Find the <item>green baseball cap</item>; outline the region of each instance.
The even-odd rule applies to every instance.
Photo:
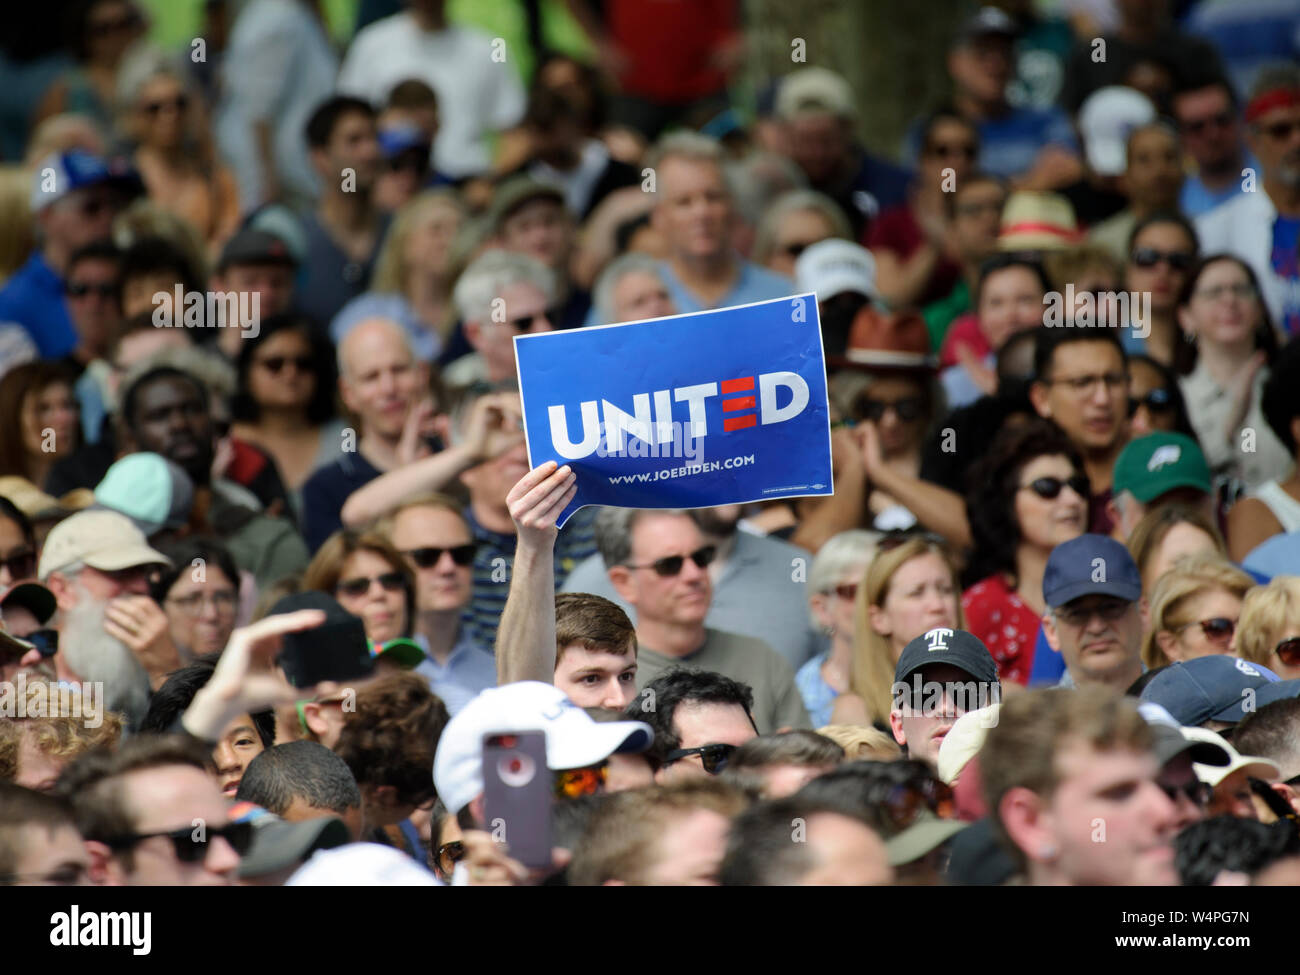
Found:
[[[368,639],[367,642],[372,658],[381,658],[394,662],[404,669],[412,669],[420,664],[425,658],[425,653],[422,647],[412,639],[399,637],[380,644]]]
[[[1146,504],[1169,491],[1180,488],[1191,488],[1209,494],[1212,489],[1210,469],[1202,450],[1192,438],[1182,433],[1158,432],[1135,439],[1125,446],[1115,463],[1113,478],[1113,492],[1129,491],[1141,504]]]

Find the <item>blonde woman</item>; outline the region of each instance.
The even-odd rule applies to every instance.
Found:
[[[849,690],[836,698],[831,715],[832,724],[865,724],[888,728],[892,701],[891,690],[897,661],[909,641],[935,627],[965,628],[956,570],[947,548],[940,541],[918,536],[879,551],[868,568],[856,596],[853,658],[850,671]]]
[[[1215,654],[1230,654],[1233,640],[1245,595],[1255,584],[1252,577],[1216,555],[1194,555],[1181,559],[1159,579],[1150,597],[1149,625],[1144,636],[1142,651],[1143,662],[1152,669],[1172,663]]]
[[[1249,591],[1244,598],[1233,644],[1234,655],[1272,670],[1285,680],[1300,678],[1300,576],[1275,576],[1267,586],[1257,586]]]
[[[409,333],[413,349],[420,360],[430,362],[437,358],[448,342],[456,316],[450,293],[461,263],[455,245],[467,215],[455,192],[444,188],[422,192],[398,211],[376,260],[369,291],[349,301],[334,318],[329,329],[337,345],[353,326],[370,317],[384,317],[399,322]]]

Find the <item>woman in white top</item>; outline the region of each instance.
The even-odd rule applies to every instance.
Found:
[[[1289,473],[1259,485],[1250,496],[1237,502],[1228,513],[1227,530],[1231,557],[1239,563],[1261,543],[1280,533],[1300,532],[1300,394],[1300,342],[1292,341],[1276,360],[1262,393],[1261,408],[1273,433],[1291,450],[1293,464]]]
[[[1191,420],[1212,469],[1237,478],[1251,489],[1288,472],[1292,463],[1291,454],[1271,431],[1260,408],[1261,396],[1270,361],[1277,355],[1278,341],[1252,270],[1234,256],[1221,254],[1207,257],[1191,272],[1179,300],[1178,320],[1186,342],[1175,352],[1175,366]]]

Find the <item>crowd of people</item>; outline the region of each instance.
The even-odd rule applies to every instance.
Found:
[[[246,0],[207,39],[205,60],[157,46],[137,0],[80,0],[63,47],[2,62],[27,115],[0,123],[0,416],[0,551],[0,884],[514,885],[1300,884],[1300,2],[1006,1],[964,11],[939,57],[949,81],[891,153],[861,124],[866,95],[815,55],[739,98],[750,32],[740,0],[572,0],[564,8],[589,55],[557,53],[533,31],[530,59],[502,55],[502,40],[449,19],[444,0],[368,3],[341,49],[313,0]],[[834,494],[686,510],[584,507],[556,528],[587,469],[529,462],[515,362],[515,337],[694,312],[815,293],[827,366]]]

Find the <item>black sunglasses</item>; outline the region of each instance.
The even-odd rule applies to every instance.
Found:
[[[399,572],[388,572],[372,578],[368,577],[340,580],[336,586],[336,591],[352,598],[358,598],[367,594],[376,580],[386,592],[398,592],[406,589],[406,578]]]
[[[532,315],[510,319],[509,323],[518,331],[528,330],[538,318],[545,317],[550,323],[554,327],[559,320],[563,309],[561,305],[555,305]]]
[[[709,744],[702,746],[686,749],[674,749],[665,756],[664,764],[668,765],[694,754],[699,754],[704,769],[707,773],[715,775],[723,771],[738,746],[727,744]]]
[[[99,283],[80,283],[68,282],[65,287],[65,292],[69,297],[80,298],[93,294],[103,298],[108,298],[116,296],[118,292],[118,286],[114,283],[109,282]]]
[[[1133,250],[1130,259],[1137,266],[1143,268],[1152,268],[1163,260],[1175,271],[1188,271],[1194,262],[1194,255],[1186,252],[1171,251],[1167,252],[1148,247],[1138,247]]]
[[[1282,663],[1288,666],[1294,666],[1300,663],[1300,636],[1293,636],[1280,641],[1275,648],[1276,653]]]
[[[247,822],[232,822],[218,829],[188,826],[172,831],[138,834],[126,834],[106,840],[106,845],[115,850],[129,849],[148,839],[155,837],[166,837],[172,841],[178,861],[189,864],[198,863],[206,856],[210,839],[217,837],[225,838],[238,855],[243,856],[251,846],[253,835],[253,825]]]
[[[1213,787],[1199,779],[1180,786],[1173,786],[1157,783],[1161,789],[1172,802],[1177,802],[1180,793],[1198,807],[1203,809],[1208,806],[1213,796]]]
[[[899,419],[904,422],[910,422],[917,419],[922,415],[924,407],[923,399],[916,397],[909,397],[893,401],[888,401],[865,398],[858,400],[855,405],[856,411],[865,419],[875,422],[881,420],[887,411],[893,410]]]
[[[1300,131],[1300,121],[1282,121],[1266,126],[1259,126],[1268,136],[1275,141],[1281,141],[1290,136],[1293,132]]]
[[[34,577],[36,565],[36,553],[29,549],[18,551],[0,559],[0,568],[7,569],[11,577],[17,579],[24,579]]]
[[[1032,491],[1039,497],[1045,500],[1054,500],[1059,496],[1064,487],[1068,486],[1084,500],[1088,500],[1090,496],[1090,487],[1088,479],[1082,475],[1075,475],[1065,480],[1055,477],[1041,477],[1021,487]]]
[[[677,555],[665,557],[648,564],[636,565],[628,563],[626,567],[632,569],[653,569],[660,577],[670,577],[678,575],[681,571],[688,557],[697,567],[702,569],[708,566],[716,556],[716,546],[706,546],[691,553],[687,556]]]
[[[1129,396],[1129,417],[1134,416],[1139,408],[1145,406],[1150,412],[1163,413],[1171,411],[1173,407],[1173,401],[1171,392],[1164,388],[1157,388],[1149,391],[1145,396],[1139,397]]]
[[[418,568],[427,569],[434,568],[441,559],[444,552],[450,553],[452,559],[455,564],[463,567],[472,564],[477,548],[476,542],[450,547],[425,547],[404,551],[402,554],[411,560]]]
[[[314,372],[312,358],[308,356],[272,356],[259,360],[259,364],[275,375],[281,373],[287,364],[292,364],[299,373]]]

